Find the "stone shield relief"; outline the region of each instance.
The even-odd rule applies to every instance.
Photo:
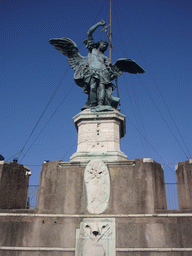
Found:
[[[108,219],[102,218],[92,219],[86,218],[88,219],[83,219],[83,220],[80,224],[80,229],[76,229],[76,245],[75,256],[115,256],[115,219],[113,218]]]
[[[107,167],[104,163],[103,161],[95,159],[96,160],[91,160],[86,167],[84,175],[84,180],[86,189],[87,203],[87,210],[91,213],[95,214],[99,214],[105,211],[108,205],[110,193],[110,181],[109,172]]]

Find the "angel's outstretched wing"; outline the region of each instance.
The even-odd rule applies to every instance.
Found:
[[[122,59],[118,59],[113,65],[115,68],[123,72],[128,72],[134,74],[140,73],[144,73],[145,71],[134,61],[130,59],[120,58]]]
[[[84,57],[79,54],[78,49],[78,48],[75,42],[68,38],[58,38],[54,39],[50,39],[49,42],[60,52],[67,56],[67,60],[69,64],[75,72],[75,73],[74,77],[77,84],[82,87],[84,86],[83,81],[83,79],[86,73],[89,72],[88,67],[88,61],[87,57]]]

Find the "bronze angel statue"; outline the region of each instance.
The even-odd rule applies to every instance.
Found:
[[[128,59],[118,59],[113,65],[110,60],[104,53],[107,49],[109,43],[105,40],[101,40],[95,44],[92,34],[99,26],[105,27],[105,23],[102,19],[101,21],[94,25],[88,30],[87,34],[87,38],[84,42],[89,52],[87,57],[82,57],[78,51],[78,48],[75,42],[68,38],[50,39],[49,41],[56,49],[62,53],[67,56],[67,60],[69,64],[75,72],[74,77],[75,82],[78,86],[82,87],[84,93],[88,94],[88,99],[82,109],[90,109],[97,112],[101,111],[117,109],[119,104],[120,98],[112,95],[112,91],[117,87],[111,82],[114,80],[124,72],[127,72],[135,74],[140,73],[144,73],[144,71],[135,61]]]

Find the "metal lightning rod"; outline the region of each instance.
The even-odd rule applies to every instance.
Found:
[[[114,49],[111,41],[112,39],[111,23],[111,16],[112,18],[111,12],[112,14],[111,9],[111,0],[110,1],[110,24],[106,26],[106,24],[101,31],[101,32],[104,31],[105,31],[106,34],[108,38],[109,42],[109,59],[112,60],[112,48],[114,52]],[[110,28],[110,32],[108,33],[107,29],[108,27]]]
[[[109,37],[110,41],[109,39],[110,43],[109,52],[109,57],[112,62],[112,42],[111,44],[112,37],[111,24],[112,13],[111,10],[111,0],[110,1],[110,30]]]

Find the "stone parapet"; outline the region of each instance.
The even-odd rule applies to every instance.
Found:
[[[28,191],[29,175],[31,174],[30,169],[25,166],[22,165],[17,163],[12,163],[8,162],[0,161],[0,209],[25,209],[26,207],[27,195]]]
[[[108,214],[117,214],[154,213],[156,209],[167,210],[166,197],[163,169],[160,164],[148,159],[137,159],[133,161],[130,160],[113,162],[103,161],[107,168],[109,173],[110,182],[108,182],[110,187],[103,190],[103,194],[107,195],[108,188],[110,192],[109,199],[103,213]],[[98,184],[103,184],[102,187],[106,184],[106,179],[101,177],[104,175],[104,169],[101,167],[101,172],[93,169],[90,173],[91,184],[90,189],[87,189],[87,182],[84,178],[86,167],[89,162],[68,162],[50,161],[43,164],[42,168],[37,207],[39,213],[82,214],[89,214],[88,193],[91,193],[94,200],[102,201],[103,199],[97,195],[102,191]],[[93,192],[88,192],[93,188]],[[93,182],[95,178],[95,183]]]
[[[189,159],[189,160],[182,162],[178,163],[178,164],[175,169],[176,169],[177,184],[178,196],[179,205],[179,209],[192,209],[192,159]]]

